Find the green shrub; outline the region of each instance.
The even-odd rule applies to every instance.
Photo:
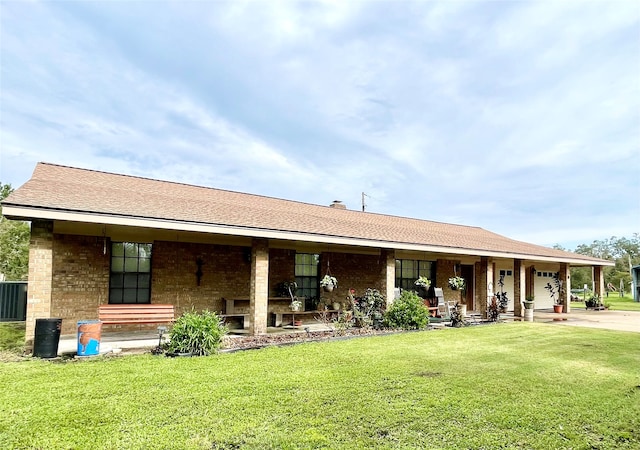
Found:
[[[170,353],[190,353],[194,355],[209,355],[216,352],[228,330],[216,313],[206,310],[199,313],[193,311],[185,313],[176,320],[169,334],[170,340],[167,348]]]
[[[409,291],[403,291],[400,298],[396,299],[387,311],[385,315],[385,326],[392,328],[398,328],[408,330],[425,328],[429,322],[429,310],[424,304],[422,299],[414,293]]]

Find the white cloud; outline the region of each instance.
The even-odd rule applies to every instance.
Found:
[[[38,159],[326,204],[337,197],[357,210],[362,190],[370,195],[370,211],[465,223],[547,244],[551,236],[608,236],[615,225],[596,219],[603,210],[632,222],[633,214],[640,215],[633,162],[640,145],[640,60],[640,12],[634,2],[267,2],[232,2],[205,3],[5,3],[0,21],[0,47],[2,54],[0,178],[18,185],[26,180]],[[605,183],[588,180],[606,173]],[[580,221],[572,221],[579,206]]]

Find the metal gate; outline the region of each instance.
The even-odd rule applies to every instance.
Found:
[[[27,282],[0,282],[0,321],[26,321],[27,290]]]

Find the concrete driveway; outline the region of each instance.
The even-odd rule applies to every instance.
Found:
[[[579,309],[572,310],[567,314],[562,313],[560,314],[555,313],[551,310],[536,310],[534,313],[534,321],[554,324],[574,326],[627,331],[640,333],[640,312],[622,311],[598,311]]]

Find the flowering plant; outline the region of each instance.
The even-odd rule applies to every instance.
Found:
[[[431,282],[428,278],[424,276],[420,276],[415,282],[414,284],[419,287],[428,288],[430,287],[431,283]]]
[[[357,326],[364,327],[379,324],[383,318],[386,307],[386,301],[383,295],[378,290],[374,289],[368,288],[362,297],[355,297],[355,290],[350,289],[350,298],[353,303],[353,309],[354,317]]]
[[[302,302],[296,298],[291,302],[290,307],[291,309],[295,311],[296,310],[300,310],[302,306]]]
[[[322,287],[331,286],[337,287],[338,282],[336,278],[332,276],[328,275],[325,275],[320,282],[320,286]]]
[[[448,283],[449,287],[453,290],[459,290],[464,289],[465,285],[465,279],[459,276],[455,276],[450,278],[449,277]]]
[[[351,288],[350,288],[346,297],[345,309],[349,309],[353,308],[356,303],[359,299],[356,297],[356,293],[355,289]]]

